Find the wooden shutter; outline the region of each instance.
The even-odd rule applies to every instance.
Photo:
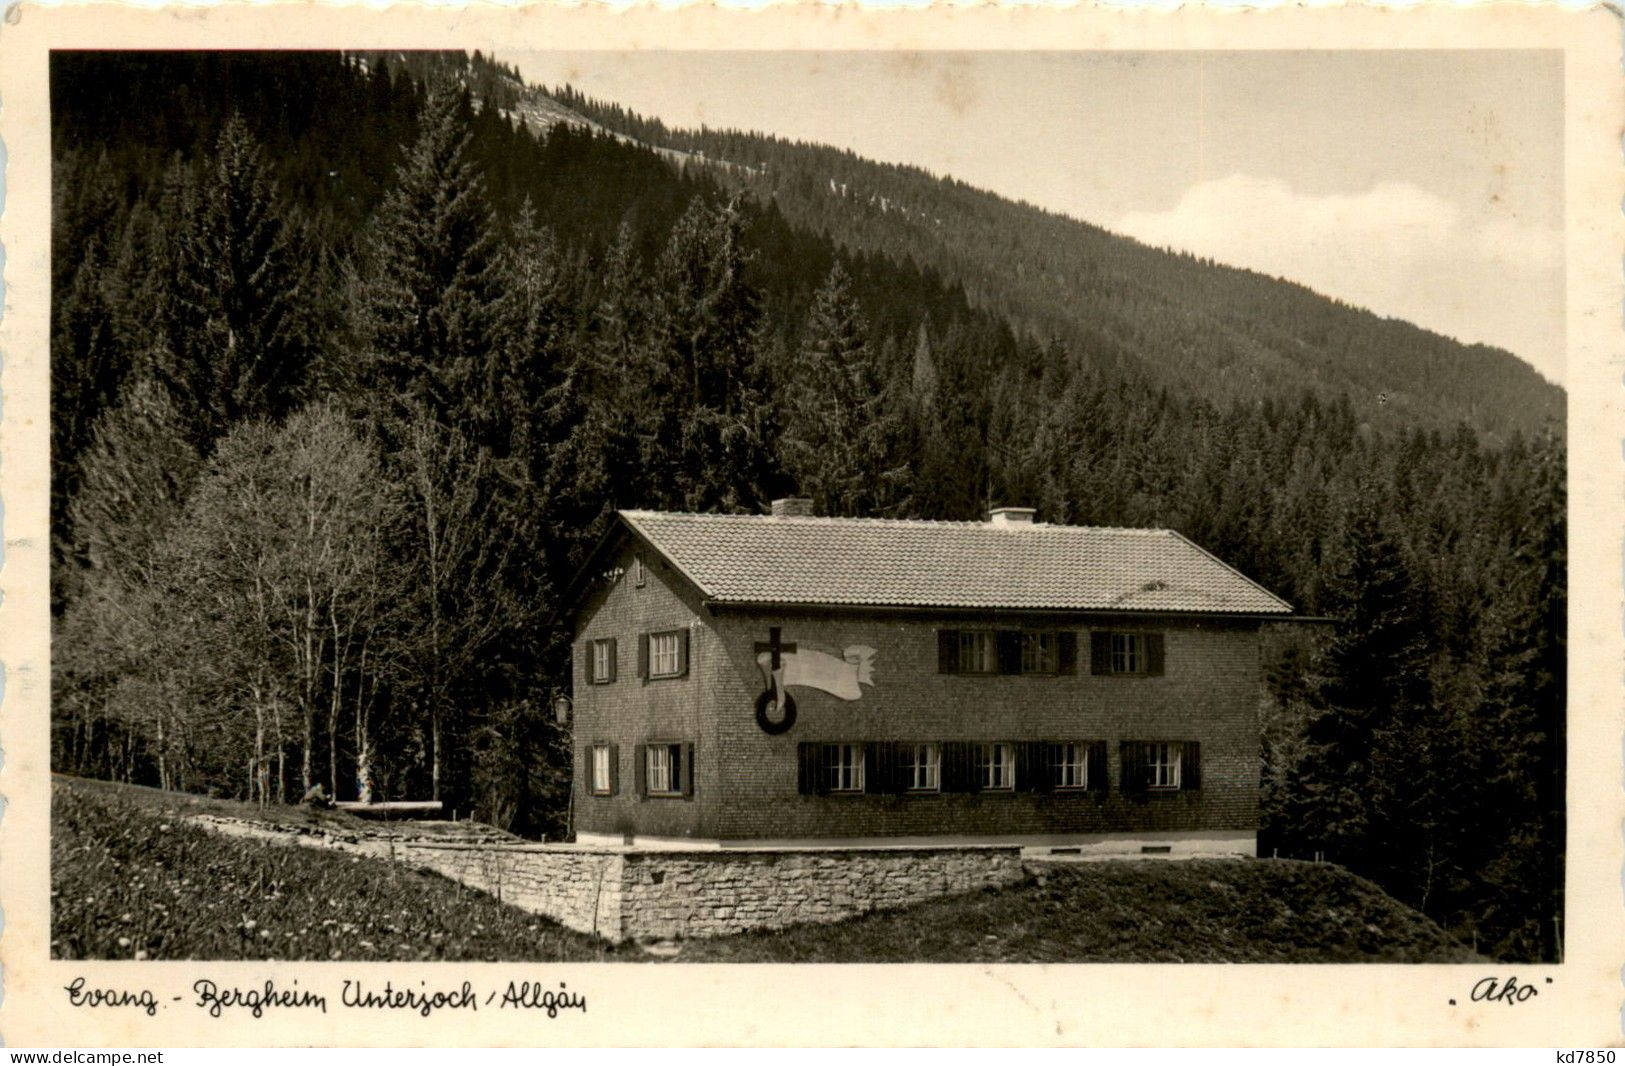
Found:
[[[901,795],[908,792],[912,784],[911,764],[912,756],[911,749],[913,745],[906,742],[892,742],[887,745],[890,762],[890,792]],[[940,787],[940,753],[939,755],[939,789]]]
[[[681,762],[682,766],[681,787],[682,795],[686,798],[693,799],[695,786],[694,779],[694,744],[685,742],[681,747]]]
[[[1056,637],[1057,659],[1057,672],[1062,675],[1073,675],[1077,673],[1077,632],[1067,630],[1057,632]]]
[[[1022,634],[1019,630],[998,630],[995,635],[997,658],[997,669],[999,674],[1019,674],[1021,670],[1021,656]]]
[[[938,673],[943,674],[957,674],[959,670],[959,631],[953,629],[937,630],[938,644]]]
[[[634,772],[636,787],[636,793],[640,798],[648,796],[647,783],[648,777],[647,768],[646,745],[640,744],[634,746]]]
[[[1029,792],[1050,792],[1053,786],[1050,743],[1045,741],[1024,741],[1016,743],[1014,754],[1015,790]]]
[[[582,760],[578,765],[583,767],[581,780],[586,784],[584,791],[589,795],[594,794],[593,767],[593,745],[586,745],[581,748]]]
[[[814,794],[817,777],[817,745],[804,742],[798,744],[798,793],[804,795]]]
[[[678,632],[678,653],[677,676],[686,676],[688,672],[689,656],[689,645],[690,631],[686,628]]]
[[[1188,741],[1183,744],[1181,763],[1181,790],[1201,790],[1201,762],[1199,741]]]
[[[1107,762],[1107,745],[1105,741],[1094,741],[1089,745],[1088,762],[1088,787],[1089,791],[1107,792],[1109,784]]]
[[[1146,657],[1146,672],[1148,676],[1162,676],[1164,672],[1164,636],[1160,633],[1153,633],[1145,635]]]
[[[863,792],[868,793],[880,793],[889,791],[889,781],[884,771],[889,768],[889,764],[882,754],[885,745],[876,741],[863,744],[864,784]]]
[[[950,742],[942,746],[941,778],[943,791],[974,793],[980,791],[982,783],[979,767],[981,744],[969,742]]]
[[[1123,741],[1120,745],[1120,790],[1126,794],[1138,794],[1146,792],[1148,787],[1147,772],[1146,747],[1144,743],[1136,741]]]
[[[639,635],[638,650],[638,675],[641,681],[648,682],[650,674],[650,634],[646,632]]]
[[[612,683],[617,679],[618,653],[618,646],[616,638],[608,638],[608,666],[607,677],[603,680]]]
[[[1096,675],[1105,675],[1111,673],[1111,634],[1107,631],[1097,631],[1090,632],[1090,656],[1091,674]]]
[[[608,761],[609,765],[608,790],[610,795],[618,795],[618,766],[619,762],[618,751],[618,746],[611,743],[608,747]]]

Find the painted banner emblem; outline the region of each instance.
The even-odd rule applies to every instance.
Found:
[[[770,640],[754,646],[766,687],[756,700],[755,717],[760,728],[771,735],[779,735],[793,728],[797,715],[795,699],[787,690],[791,686],[815,688],[847,701],[861,699],[863,685],[874,685],[872,670],[876,649],[865,645],[849,646],[839,653],[782,641],[780,627],[770,627]]]

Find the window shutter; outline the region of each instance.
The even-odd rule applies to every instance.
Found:
[[[889,782],[884,771],[890,767],[881,755],[885,744],[870,742],[863,745],[864,793],[880,793],[888,791]]]
[[[618,653],[618,644],[616,638],[608,638],[608,666],[607,677],[603,680],[612,683],[617,680]]]
[[[1096,675],[1105,675],[1111,673],[1111,634],[1106,631],[1090,631],[1090,654],[1091,674]]]
[[[1184,743],[1181,764],[1181,790],[1201,790],[1201,772],[1200,741],[1189,741]]]
[[[582,767],[580,778],[585,784],[584,790],[589,796],[594,792],[593,769],[593,745],[584,745],[581,749],[582,758],[578,765]]]
[[[1015,779],[1014,783],[1016,791],[1035,792],[1050,792],[1050,776],[1049,743],[1042,741],[1023,741],[1015,744]]]
[[[694,744],[686,743],[681,746],[681,758],[682,770],[681,779],[682,793],[685,798],[692,799],[694,794]]]
[[[1164,672],[1164,636],[1160,633],[1152,633],[1146,635],[1147,664],[1146,669],[1148,676],[1162,676]]]
[[[609,777],[608,782],[610,795],[618,795],[618,767],[619,763],[618,752],[618,746],[611,743],[608,747]]]
[[[939,777],[941,792],[969,792],[971,788],[965,770],[966,756],[969,745],[961,742],[948,742],[941,745],[940,752]]]
[[[1016,630],[999,630],[996,634],[997,666],[999,674],[1019,674],[1021,670],[1021,651],[1022,633]]]
[[[805,742],[798,744],[798,794],[809,795],[814,793],[817,774],[817,746]]]
[[[644,682],[649,681],[650,669],[650,634],[646,632],[639,635],[638,648],[638,677]]]
[[[1077,633],[1072,631],[1060,631],[1056,633],[1057,649],[1057,672],[1062,675],[1072,675],[1077,673]]]
[[[951,629],[938,630],[938,673],[943,674],[957,674],[959,670],[959,631]]]
[[[1123,741],[1120,745],[1121,773],[1120,790],[1126,794],[1138,794],[1147,791],[1147,770],[1145,744],[1134,741]]]
[[[833,775],[833,759],[837,757],[838,752],[835,746],[827,744],[818,744],[814,746],[817,754],[816,765],[816,772],[813,783],[814,793],[820,795],[830,794]]]
[[[1090,744],[1088,756],[1088,787],[1090,791],[1107,792],[1109,783],[1107,764],[1107,745],[1105,741],[1095,741]]]
[[[690,631],[685,628],[678,633],[678,667],[677,672],[678,676],[686,676],[688,672],[689,656],[689,645]]]
[[[911,764],[910,745],[900,742],[892,742],[885,745],[890,763],[889,776],[889,791],[896,794],[905,794],[912,784],[910,768]],[[939,756],[939,788],[940,786],[940,754]]]
[[[634,747],[634,773],[636,785],[636,793],[640,798],[647,796],[648,767],[646,752],[646,745],[639,744]]]

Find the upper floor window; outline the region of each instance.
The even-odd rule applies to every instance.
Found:
[[[1006,629],[938,629],[938,672],[944,674],[1001,675],[1021,674],[1042,675],[1071,675],[1077,672],[1077,632],[1067,630],[1010,628]]]
[[[1012,744],[1002,743],[981,744],[980,768],[981,774],[981,785],[984,790],[1008,790],[1014,788],[1014,764]]]
[[[593,639],[589,645],[590,656],[589,663],[589,682],[596,684],[612,683],[616,678],[616,642],[614,638]]]
[[[688,669],[688,656],[689,634],[687,630],[672,630],[645,634],[640,645],[640,676],[649,679],[667,678],[684,676]]]
[[[1091,673],[1098,675],[1159,676],[1164,671],[1164,642],[1162,633],[1096,630],[1091,635]]]
[[[990,674],[998,672],[998,665],[996,635],[993,631],[961,631],[958,636],[958,672],[973,674]]]
[[[1025,674],[1050,674],[1057,672],[1057,635],[1052,631],[1028,631],[1021,634],[1021,672]]]
[[[634,555],[632,562],[632,571],[634,587],[641,588],[645,586],[646,582],[646,574],[644,560],[641,552]]]

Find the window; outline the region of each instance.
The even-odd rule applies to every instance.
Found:
[[[997,647],[995,633],[991,631],[961,631],[959,637],[958,672],[970,674],[992,674],[998,672]]]
[[[1089,787],[1088,768],[1090,745],[1072,742],[1056,745],[1056,786],[1065,789],[1085,789]]]
[[[641,554],[635,554],[632,563],[633,582],[635,587],[640,588],[644,587],[646,583],[646,576],[644,560]]]
[[[910,744],[906,751],[906,786],[908,791],[940,791],[941,756],[940,747],[935,744]]]
[[[860,792],[864,790],[864,752],[862,744],[837,744],[825,746],[825,758],[829,790],[833,792]]]
[[[1026,674],[1051,674],[1057,672],[1057,636],[1052,630],[1038,632],[1022,632],[1021,637],[1021,673]]]
[[[681,632],[650,633],[649,640],[649,675],[654,678],[679,676],[683,672],[681,658]]]
[[[1164,671],[1164,634],[1151,632],[1112,632],[1096,630],[1091,635],[1091,672],[1096,675],[1161,676]]]
[[[1111,638],[1111,672],[1119,674],[1136,674],[1145,672],[1145,637],[1141,634],[1112,633]]]
[[[987,790],[1011,790],[1014,785],[1013,747],[1007,743],[982,744],[980,764],[982,789]]]
[[[1150,789],[1177,790],[1181,785],[1181,745],[1170,743],[1152,743],[1147,746],[1147,784]]]
[[[684,756],[685,745],[678,743],[653,743],[644,747],[644,774],[645,792],[650,795],[677,795],[686,794]]]
[[[612,638],[597,639],[590,642],[590,671],[589,680],[595,684],[606,684],[614,681],[616,673],[616,641]]]
[[[613,793],[611,750],[610,745],[597,745],[592,748],[592,792],[597,795],[608,795]]]

